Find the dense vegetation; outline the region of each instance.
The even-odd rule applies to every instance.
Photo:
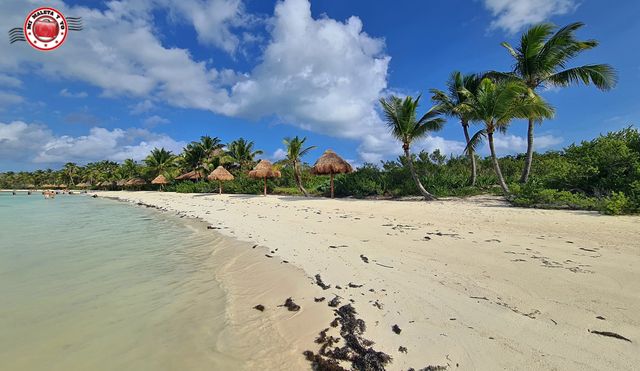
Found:
[[[393,161],[363,165],[354,172],[335,176],[335,194],[339,197],[390,197],[419,196],[427,200],[445,196],[464,196],[485,193],[501,193],[516,206],[597,210],[609,214],[640,213],[640,135],[637,129],[630,128],[556,151],[539,154],[534,153],[534,124],[553,117],[555,110],[536,91],[545,86],[563,87],[575,84],[593,85],[602,91],[615,87],[616,75],[612,66],[600,63],[567,68],[568,63],[582,52],[597,47],[596,40],[578,40],[574,34],[584,24],[574,23],[559,29],[551,24],[540,24],[532,27],[522,35],[519,45],[502,44],[514,62],[513,71],[464,74],[455,70],[446,83],[447,90],[430,89],[433,105],[422,115],[418,114],[421,97],[387,97],[380,100],[381,109],[391,134],[398,141],[404,155]],[[153,150],[142,164],[130,159],[121,164],[105,161],[79,166],[70,162],[57,172],[53,170],[0,174],[0,188],[31,188],[158,189],[179,192],[215,192],[219,183],[206,181],[207,175],[221,165],[236,177],[225,183],[225,192],[257,194],[265,189],[271,193],[298,195],[328,195],[330,188],[330,176],[315,176],[303,158],[316,148],[305,144],[306,138],[284,138],[287,157],[274,165],[282,174],[281,178],[262,180],[251,179],[247,174],[263,151],[254,149],[254,143],[240,138],[224,145],[218,137],[204,136],[185,147],[178,156],[162,148]],[[439,151],[412,153],[410,145],[445,125],[444,115],[459,120],[466,144],[465,155],[446,158]],[[515,118],[528,121],[527,150],[524,155],[500,157],[494,147],[494,133],[506,133]],[[476,149],[485,139],[489,143],[490,157],[480,158]],[[169,184],[155,186],[148,183],[161,178]],[[481,128],[472,134],[469,130],[474,127]]]

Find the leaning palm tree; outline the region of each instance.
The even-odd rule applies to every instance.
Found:
[[[470,139],[469,130],[470,119],[463,104],[467,98],[462,92],[462,88],[474,93],[481,79],[478,74],[464,74],[458,71],[454,71],[447,82],[447,92],[436,89],[431,89],[432,97],[432,101],[438,105],[438,110],[448,115],[459,119],[463,129],[466,143],[467,152],[471,165],[471,175],[470,182],[471,186],[475,186],[477,177],[477,168],[475,154],[473,146],[469,146]]]
[[[576,38],[575,32],[585,25],[580,22],[576,22],[559,29],[554,33],[556,26],[548,23],[539,24],[532,27],[521,37],[520,45],[515,48],[505,41],[501,45],[506,48],[515,61],[513,71],[506,74],[494,72],[495,76],[514,77],[523,81],[526,86],[533,90],[543,86],[551,86],[562,87],[582,83],[586,85],[592,83],[600,90],[609,90],[615,86],[617,78],[615,70],[609,64],[590,64],[577,67],[565,68],[569,61],[584,51],[594,48],[599,44],[596,40],[581,41]],[[535,117],[528,117],[528,143],[524,169],[520,181],[526,183],[530,175],[533,152],[534,131]]]
[[[176,158],[171,151],[168,151],[163,148],[154,148],[151,152],[145,159],[145,163],[150,170],[153,178],[154,178],[167,172],[171,168],[175,167]]]
[[[386,99],[381,97],[380,102],[383,109],[387,125],[390,130],[392,135],[402,143],[402,147],[412,176],[415,182],[417,187],[425,200],[434,200],[436,198],[424,188],[414,168],[412,156],[410,150],[410,146],[413,141],[427,135],[427,133],[440,130],[446,121],[438,116],[442,113],[433,107],[419,119],[416,116],[421,95],[414,99],[408,95],[404,100],[395,96],[392,96]]]
[[[79,168],[75,163],[69,162],[64,165],[64,172],[69,182],[69,186],[75,184],[74,179],[77,176],[80,169]]]
[[[309,195],[307,191],[303,186],[300,171],[300,159],[303,157],[317,146],[311,146],[304,148],[304,144],[307,138],[305,137],[301,139],[297,136],[293,138],[286,137],[283,141],[287,148],[287,159],[288,163],[292,166],[294,178],[299,190],[303,193],[305,197],[308,197]]]
[[[254,150],[254,141],[247,141],[243,138],[238,139],[233,141],[227,145],[227,153],[229,160],[235,164],[242,169],[246,169],[250,167],[254,163],[255,156],[260,155],[264,152],[260,150]]]
[[[476,133],[470,140],[470,146],[476,146],[483,137],[487,136],[493,166],[500,185],[505,195],[509,195],[510,191],[505,181],[498,162],[494,144],[494,133],[498,131],[504,133],[513,119],[532,117],[537,120],[553,117],[554,111],[545,101],[519,80],[508,80],[495,82],[488,78],[483,78],[475,93],[463,89],[462,92],[466,97],[464,105],[468,112],[470,119],[484,123],[484,128]]]

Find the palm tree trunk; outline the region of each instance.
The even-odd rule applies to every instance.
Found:
[[[300,172],[297,162],[294,162],[293,166],[294,172],[294,178],[298,187],[299,190],[303,193],[305,197],[308,197],[309,195],[305,188],[303,187]]]
[[[468,130],[468,123],[464,121],[462,123],[465,138],[468,151],[468,156],[471,162],[471,174],[470,185],[475,186],[477,179],[477,167],[475,155],[474,150],[469,146],[470,142],[470,138]]]
[[[499,181],[499,183],[505,194],[505,196],[510,194],[509,188],[507,186],[501,171],[497,158],[494,146],[493,136],[493,132],[487,133],[488,139],[491,155],[493,166]]]
[[[527,183],[530,175],[531,168],[534,148],[533,149],[534,135],[534,127],[535,121],[533,118],[529,118],[528,123],[527,146],[527,151],[522,175],[520,181],[522,183]]]
[[[437,198],[430,193],[425,189],[420,181],[418,176],[415,170],[410,152],[409,146],[404,144],[404,148],[405,155],[412,177],[421,194],[426,201],[436,200]]]
[[[222,182],[223,181],[219,180],[219,193],[221,196],[222,192]]]

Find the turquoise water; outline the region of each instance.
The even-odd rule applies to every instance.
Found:
[[[239,362],[218,350],[218,335],[225,325],[225,297],[212,272],[211,253],[222,240],[179,218],[141,207],[133,207],[114,201],[76,195],[58,196],[52,201],[36,195],[0,193],[0,370],[190,370],[235,369]]]

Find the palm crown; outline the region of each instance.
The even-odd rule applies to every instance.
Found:
[[[402,142],[405,147],[415,140],[424,136],[431,131],[438,131],[443,127],[445,120],[439,117],[441,113],[436,107],[432,108],[419,119],[417,119],[417,110],[421,96],[414,99],[410,96],[401,99],[395,96],[392,96],[387,99],[380,99],[387,125],[394,137]]]
[[[302,138],[296,136],[292,138],[287,137],[283,141],[287,148],[287,157],[289,161],[294,162],[298,162],[300,158],[304,157],[307,154],[312,150],[316,148],[316,146],[311,146],[304,148],[304,144],[307,139],[306,137]]]
[[[516,49],[505,41],[501,45],[507,49],[515,61],[512,74],[523,80],[527,86],[534,89],[541,85],[547,84],[557,86],[566,86],[581,82],[588,85],[592,83],[601,90],[609,90],[615,86],[617,79],[615,71],[609,64],[590,64],[577,67],[566,68],[568,62],[583,51],[591,49],[599,45],[596,40],[579,41],[576,37],[574,32],[585,25],[580,22],[576,22],[561,28],[555,33],[556,25],[544,23],[531,27],[521,38],[520,44]]]
[[[464,89],[460,92],[467,97],[463,105],[471,120],[485,122],[487,132],[504,131],[513,119],[533,117],[540,119],[553,117],[554,111],[552,107],[520,81],[512,80],[495,82],[488,78],[483,78],[475,92]]]
[[[244,167],[254,161],[255,156],[259,155],[264,152],[260,150],[254,150],[254,141],[246,141],[243,137],[236,140],[231,142],[227,146],[227,154],[234,163],[241,167]]]

